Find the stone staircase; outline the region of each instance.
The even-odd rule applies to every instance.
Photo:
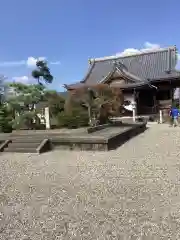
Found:
[[[14,135],[8,143],[9,144],[5,144],[4,148],[0,151],[6,152],[10,152],[29,153],[40,153],[48,151],[52,149],[52,145],[50,140],[41,136],[27,136],[29,135],[19,136],[21,135],[16,136]]]

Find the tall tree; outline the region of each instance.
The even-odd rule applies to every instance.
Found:
[[[36,79],[38,83],[38,84],[42,85],[43,84],[42,82],[48,83],[52,83],[53,79],[53,77],[49,68],[46,61],[38,60],[36,63],[36,69],[32,71],[32,77]]]
[[[67,97],[65,103],[65,111],[68,115],[69,114],[76,108],[79,108],[79,106],[83,106],[84,107],[88,110],[89,122],[90,123],[91,123],[92,117],[92,110],[94,103],[95,93],[93,89],[86,86],[84,86],[82,87],[68,92]]]
[[[3,102],[0,106],[0,132],[11,132],[12,130],[12,122],[13,118],[11,110],[10,112],[6,104],[4,103]]]
[[[45,89],[43,85],[37,84],[31,85],[27,85],[20,83],[13,83],[9,85],[14,89],[14,90],[16,94],[14,96],[10,97],[8,101],[8,105],[12,112],[13,112],[14,118],[14,127],[20,127],[32,128],[32,122],[39,123],[39,119],[38,114],[39,109],[37,109],[37,104],[42,101],[44,97],[44,93]]]
[[[50,112],[51,115],[56,116],[56,115],[64,110],[65,98],[57,92],[53,90],[47,90],[49,91],[45,91],[44,97],[44,101],[47,102],[47,106],[49,106]]]
[[[0,103],[3,103],[5,101],[6,95],[7,85],[5,83],[6,77],[4,75],[0,75]]]
[[[88,111],[89,119],[89,123],[91,124],[94,117],[100,121],[100,123],[107,121],[110,116],[117,116],[121,114],[122,107],[124,102],[124,99],[122,91],[118,88],[114,87],[110,87],[109,85],[105,84],[98,84],[90,87],[88,86],[84,86],[80,88],[74,90],[70,92],[65,104],[65,110],[69,112],[73,109],[74,105],[80,104],[81,105],[86,107]]]

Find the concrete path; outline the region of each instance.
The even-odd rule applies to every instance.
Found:
[[[152,125],[147,131],[131,140],[115,151],[108,152],[75,152],[57,151],[44,154],[40,156],[27,154],[15,154],[1,153],[0,159],[0,240],[14,240],[18,239],[47,240],[63,239],[84,240],[104,240],[108,239],[139,240],[180,239],[180,128],[170,128],[166,125]]]

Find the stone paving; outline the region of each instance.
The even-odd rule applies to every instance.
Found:
[[[108,152],[79,152],[57,151],[39,155],[1,153],[0,159],[0,240],[57,240],[61,239],[86,240],[122,240],[139,240],[180,239],[180,128],[171,128],[166,125],[152,125],[147,131],[132,139],[116,150]]]

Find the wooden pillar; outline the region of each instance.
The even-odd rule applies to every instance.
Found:
[[[132,110],[133,116],[133,122],[136,122],[137,106],[136,97],[136,93],[134,89],[133,98],[132,106],[133,110],[132,108],[133,112]]]
[[[139,103],[139,92],[136,92],[135,98],[136,104],[136,115],[138,115]]]
[[[171,88],[170,92],[171,91],[170,93],[171,95],[171,104],[173,104],[174,98],[174,88]]]
[[[133,106],[133,112],[132,110],[133,114],[133,122],[136,122],[136,110]]]
[[[161,125],[163,122],[163,117],[162,110],[160,108],[159,115],[160,118],[159,121]]]
[[[157,95],[153,94],[153,106],[154,104],[153,109],[154,107],[153,112],[153,113],[157,113],[157,103],[156,96]]]

